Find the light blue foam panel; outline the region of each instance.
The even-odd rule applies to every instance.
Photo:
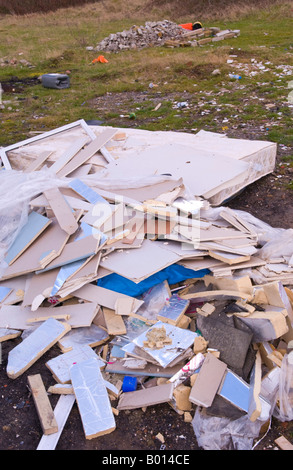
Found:
[[[22,228],[16,237],[16,238],[10,247],[6,255],[5,260],[6,264],[11,264],[31,243],[35,240],[50,223],[50,219],[47,218],[36,212],[32,211],[29,215],[26,224]]]

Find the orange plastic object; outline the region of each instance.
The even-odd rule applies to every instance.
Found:
[[[187,23],[186,24],[182,24],[178,25],[185,29],[190,30],[192,31],[193,27],[193,23]]]
[[[93,64],[98,62],[103,63],[108,63],[108,60],[102,55],[99,56],[92,61]]]

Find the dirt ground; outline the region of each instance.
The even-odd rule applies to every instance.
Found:
[[[91,440],[86,440],[84,434],[78,409],[75,403],[70,414],[55,450],[89,450],[112,451],[118,450],[129,451],[177,451],[192,452],[200,449],[197,443],[193,428],[191,423],[185,423],[183,418],[167,404],[153,406],[144,410],[121,411],[116,418],[116,430],[110,434]],[[6,370],[7,360],[9,351],[19,343],[21,339],[15,339],[2,343],[1,348],[0,381],[0,401],[1,405],[0,422],[0,450],[35,450],[43,434],[32,397],[28,387],[27,375],[41,374],[46,389],[55,383],[51,373],[45,364],[50,359],[60,354],[59,346],[54,346],[25,373],[16,379],[12,380],[7,377]],[[247,211],[266,222],[275,227],[289,228],[293,226],[293,215],[292,190],[288,189],[287,184],[292,180],[292,170],[290,166],[281,164],[285,155],[292,155],[292,149],[279,147],[275,172],[261,179],[248,187],[232,200],[226,203],[229,207]],[[284,434],[291,442],[293,434],[293,423],[281,423],[273,419],[269,430],[256,447],[256,450],[270,450],[277,449],[274,439]],[[227,131],[227,136],[254,139],[263,138],[260,131],[251,123],[245,130],[233,129]],[[50,401],[54,408],[58,399],[58,395],[49,395]],[[160,432],[165,438],[164,444],[155,437]],[[120,102],[115,102],[122,115],[125,110]],[[108,125],[122,126],[117,119],[114,124],[108,121]],[[98,461],[104,455],[101,451],[97,456]],[[101,99],[96,103],[97,109],[101,104]],[[117,405],[114,400],[111,406]],[[140,99],[137,94],[136,102]]]

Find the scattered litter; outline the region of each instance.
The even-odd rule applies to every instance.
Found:
[[[44,434],[37,448],[54,448],[76,400],[86,440],[115,432],[117,413],[165,403],[191,427],[200,447],[207,449],[251,449],[273,416],[282,421],[292,420],[292,382],[293,262],[292,229],[274,228],[244,211],[233,210],[221,204],[259,178],[275,170],[276,146],[273,142],[231,139],[223,135],[202,131],[195,134],[91,126],[80,120],[1,149],[0,192],[0,341],[17,341],[10,351],[5,367],[9,379],[13,380],[23,374],[54,345],[60,348],[60,354],[45,363],[52,375],[49,393],[60,394],[60,400],[50,416],[57,419],[48,424],[37,399],[33,377],[29,379]],[[165,446],[165,437],[159,433],[155,437]],[[44,393],[40,376],[36,386]],[[118,380],[114,383],[108,381],[109,374]]]

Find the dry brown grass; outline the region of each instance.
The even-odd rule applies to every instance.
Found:
[[[284,5],[292,4],[292,0],[244,0],[204,0],[163,0],[147,0],[145,3],[140,0],[129,0],[125,2],[118,0],[114,1],[100,0],[0,0],[0,13],[6,13],[14,15],[25,15],[35,13],[45,13],[65,9],[76,9],[77,16],[81,10],[99,12],[109,20],[111,18],[115,21],[132,16],[136,18],[142,18],[149,14],[151,20],[162,19],[162,14],[169,19],[177,22],[179,18],[185,18],[191,21],[199,20],[203,21],[211,19],[224,19],[235,20],[259,10],[268,10],[277,5],[281,6]]]

